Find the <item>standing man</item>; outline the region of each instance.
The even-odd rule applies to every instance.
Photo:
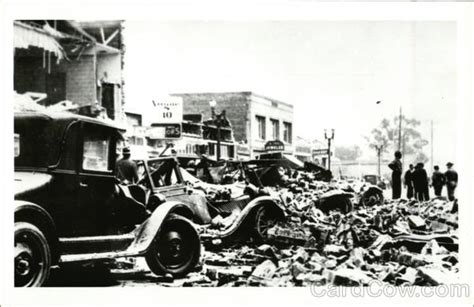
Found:
[[[420,201],[424,201],[429,200],[428,176],[425,169],[424,168],[424,164],[422,163],[417,163],[417,164],[414,171],[412,176],[415,190],[415,198]]]
[[[448,199],[452,202],[455,198],[454,194],[457,186],[458,180],[458,175],[456,171],[452,169],[453,163],[449,162],[447,164],[447,170],[445,173],[446,183],[448,195]]]
[[[396,151],[394,155],[395,156],[395,160],[391,162],[388,166],[392,171],[392,199],[399,199],[401,196],[401,182],[402,168],[401,159],[402,155],[400,151]]]
[[[130,159],[131,153],[129,147],[124,147],[122,151],[122,158],[116,162],[116,170],[117,178],[124,184],[135,184],[138,180],[138,171],[136,163]]]
[[[405,186],[407,189],[407,199],[411,199],[414,195],[414,190],[412,174],[413,170],[413,165],[411,164],[410,163],[409,168],[405,173],[404,178],[404,182]]]
[[[437,166],[434,166],[434,170],[432,176],[432,185],[434,189],[434,192],[436,196],[441,196],[443,186],[445,185],[446,181],[445,175],[439,171],[439,166],[435,165]]]
[[[428,201],[430,199],[429,194],[429,182],[428,175],[425,169],[424,170],[424,165],[423,163],[419,163],[421,164],[421,170],[422,188],[423,197],[425,201]]]

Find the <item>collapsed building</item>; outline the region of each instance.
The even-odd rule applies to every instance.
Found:
[[[18,99],[19,103],[15,103],[15,108],[22,110],[49,107],[62,102],[64,109],[80,109],[83,114],[93,116],[101,115],[107,118],[119,121],[123,120],[123,112],[122,107],[124,99],[122,71],[124,63],[123,58],[125,49],[122,36],[123,26],[121,21],[89,21],[55,20],[16,20],[14,24],[14,90],[17,94],[32,97],[33,102],[37,102],[39,106],[32,104],[26,106],[26,99]]]

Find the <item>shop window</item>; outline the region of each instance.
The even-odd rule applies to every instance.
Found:
[[[259,139],[264,140],[266,139],[266,132],[265,117],[260,116],[256,116],[258,137]]]
[[[279,120],[275,119],[270,119],[272,128],[272,139],[275,140],[279,140],[280,138],[280,129]]]
[[[292,124],[288,122],[284,122],[283,125],[283,137],[284,141],[291,144],[292,142]]]

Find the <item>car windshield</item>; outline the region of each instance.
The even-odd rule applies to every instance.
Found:
[[[153,160],[147,162],[151,177],[154,187],[160,187],[167,186],[179,183],[179,179],[176,173],[176,168],[175,170],[176,162],[171,159],[166,159],[164,160]]]

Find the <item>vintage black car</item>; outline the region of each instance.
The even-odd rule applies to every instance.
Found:
[[[163,202],[151,213],[144,204],[133,198],[128,187],[118,184],[115,172],[117,142],[122,138],[120,128],[96,119],[68,113],[15,113],[14,127],[15,139],[15,286],[41,286],[46,282],[51,267],[71,262],[100,261],[121,257],[144,256],[152,272],[156,274],[168,273],[178,276],[186,274],[199,262],[201,243],[196,229],[186,217],[193,218],[194,214],[189,207],[178,201]]]
[[[258,242],[264,242],[267,238],[266,231],[279,220],[284,219],[285,212],[280,199],[264,190],[258,188],[247,182],[240,181],[225,185],[210,184],[196,178],[180,167],[177,159],[173,157],[162,157],[148,160],[136,160],[141,178],[138,185],[130,188],[131,193],[138,199],[147,204],[147,209],[152,211],[160,207],[164,201],[177,201],[186,205],[193,213],[193,222],[203,227],[209,227],[216,216],[227,218],[228,225],[218,230],[201,233],[201,238],[205,244],[212,239],[221,239],[222,241],[233,242],[237,240],[245,240],[250,238]]]

